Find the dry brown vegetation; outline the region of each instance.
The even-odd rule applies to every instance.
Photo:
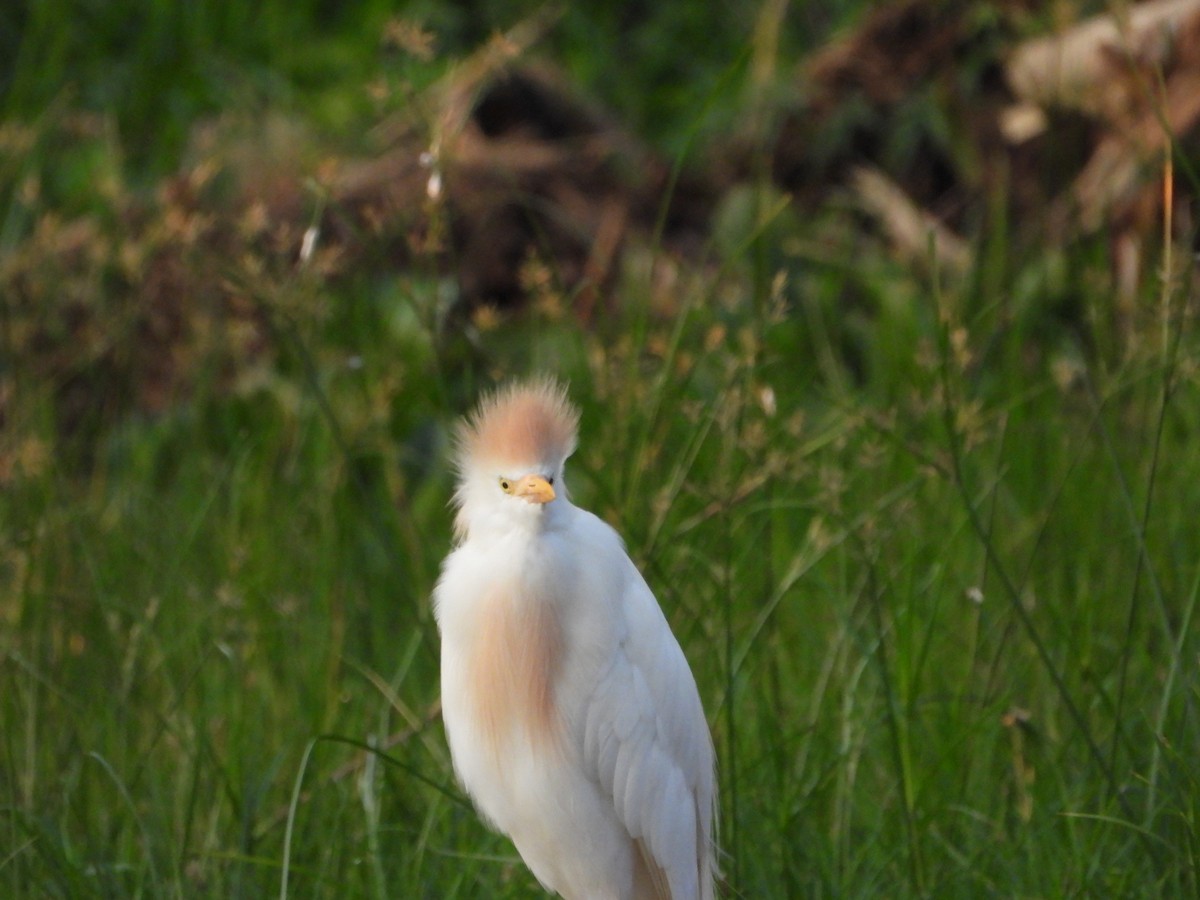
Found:
[[[62,430],[69,434],[80,421],[126,409],[161,410],[185,394],[197,377],[232,383],[272,352],[271,305],[284,302],[280,285],[319,285],[362,272],[418,270],[453,277],[458,295],[442,326],[453,331],[481,310],[509,311],[524,304],[529,260],[542,262],[580,320],[604,315],[628,243],[653,244],[692,266],[706,265],[713,212],[734,187],[766,176],[806,217],[850,199],[860,223],[916,268],[934,264],[947,272],[969,271],[989,206],[1001,199],[1016,242],[1041,250],[1101,234],[1110,245],[1110,274],[1129,307],[1159,244],[1166,195],[1177,237],[1190,235],[1192,194],[1183,178],[1164,196],[1163,174],[1169,151],[1189,157],[1200,132],[1200,3],[1162,0],[1136,5],[1123,17],[1064,23],[1056,34],[1019,38],[1027,3],[1000,3],[987,18],[974,6],[907,0],[882,7],[795,68],[783,92],[755,104],[741,132],[717,137],[681,170],[588,100],[552,64],[535,58],[540,22],[498,37],[456,67],[417,104],[387,115],[373,134],[374,154],[350,159],[320,144],[300,124],[269,116],[254,122],[218,119],[197,129],[186,164],[146,200],[114,176],[97,187],[95,208],[79,216],[48,210],[0,267],[0,286],[10,310],[11,340],[27,376],[56,386]],[[895,149],[918,101],[934,103],[951,135],[920,128],[901,152]],[[430,53],[421,31],[398,23],[392,28],[411,52]],[[69,139],[81,120],[66,116],[50,139]]]

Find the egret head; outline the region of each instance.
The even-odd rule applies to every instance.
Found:
[[[486,397],[460,428],[457,437],[456,465],[459,481],[454,500],[458,509],[456,528],[461,537],[476,528],[531,527],[557,503],[565,501],[566,494],[562,479],[564,463],[576,447],[579,413],[568,401],[564,386],[548,378],[529,382],[509,384]]]

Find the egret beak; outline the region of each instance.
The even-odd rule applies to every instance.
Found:
[[[523,477],[516,484],[513,490],[513,494],[524,499],[529,502],[539,504],[545,504],[555,499],[556,495],[554,488],[546,477],[539,475],[532,474]]]

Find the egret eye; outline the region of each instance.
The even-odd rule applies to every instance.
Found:
[[[553,485],[555,480],[553,476],[552,476],[548,478],[548,482],[551,486]]]
[[[499,484],[502,490],[507,493],[511,493],[512,487],[510,480],[503,477],[499,479]]]

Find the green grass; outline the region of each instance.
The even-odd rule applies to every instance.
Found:
[[[696,670],[719,749],[726,875],[741,896],[1178,896],[1195,891],[1196,714],[1197,488],[1195,340],[1059,388],[1048,370],[1003,363],[964,370],[931,332],[928,358],[892,345],[885,354],[908,368],[844,391],[790,375],[795,356],[824,353],[787,305],[771,320],[700,297],[663,322],[628,313],[609,339],[535,316],[487,336],[502,359],[504,345],[532,349],[526,369],[551,368],[568,377],[584,410],[582,446],[570,474],[575,496],[618,526],[655,588]],[[239,396],[206,395],[154,420],[129,421],[108,433],[87,476],[48,456],[11,480],[3,496],[2,770],[5,795],[0,880],[16,896],[264,896],[286,882],[289,896],[525,896],[532,884],[503,841],[485,832],[454,786],[435,708],[437,643],[428,596],[449,541],[447,431],[470,388],[427,356],[413,365],[391,354],[384,302],[346,334],[326,333],[314,377],[303,365]],[[362,350],[363,368],[346,368],[340,345]],[[16,422],[18,432],[35,441],[37,422]],[[378,757],[364,749],[398,736]]]
[[[241,379],[221,379],[226,350],[196,361],[192,387],[159,413],[98,414],[75,434],[60,429],[65,384],[46,374],[23,341],[29,311],[5,307],[0,332],[0,654],[0,894],[18,897],[526,897],[537,887],[506,841],[486,831],[454,782],[437,709],[437,638],[428,599],[450,539],[450,429],[478,392],[501,376],[547,370],[566,378],[583,412],[581,448],[567,470],[574,499],[617,526],[661,601],[695,671],[717,746],[728,897],[1182,897],[1199,893],[1200,528],[1200,347],[1190,293],[1146,279],[1132,325],[1114,325],[1100,243],[1042,254],[1004,221],[978,248],[975,271],[940,287],[895,265],[871,240],[837,240],[845,220],[784,212],[765,191],[733,218],[710,256],[665,288],[632,263],[623,277],[620,308],[591,331],[576,326],[553,295],[530,313],[456,342],[435,334],[439,283],[421,274],[365,274],[327,287],[300,275],[267,273],[259,301],[276,346]],[[49,197],[6,200],[0,253],[13,253],[43,214],[102,210],[105,202],[65,178]],[[104,133],[78,150],[56,147],[53,109],[30,134],[46,153],[121,171],[120,140]],[[124,295],[101,277],[77,290],[121,314]],[[1046,310],[1067,293],[1083,311],[1068,321]],[[37,154],[0,172],[55,168]]]

